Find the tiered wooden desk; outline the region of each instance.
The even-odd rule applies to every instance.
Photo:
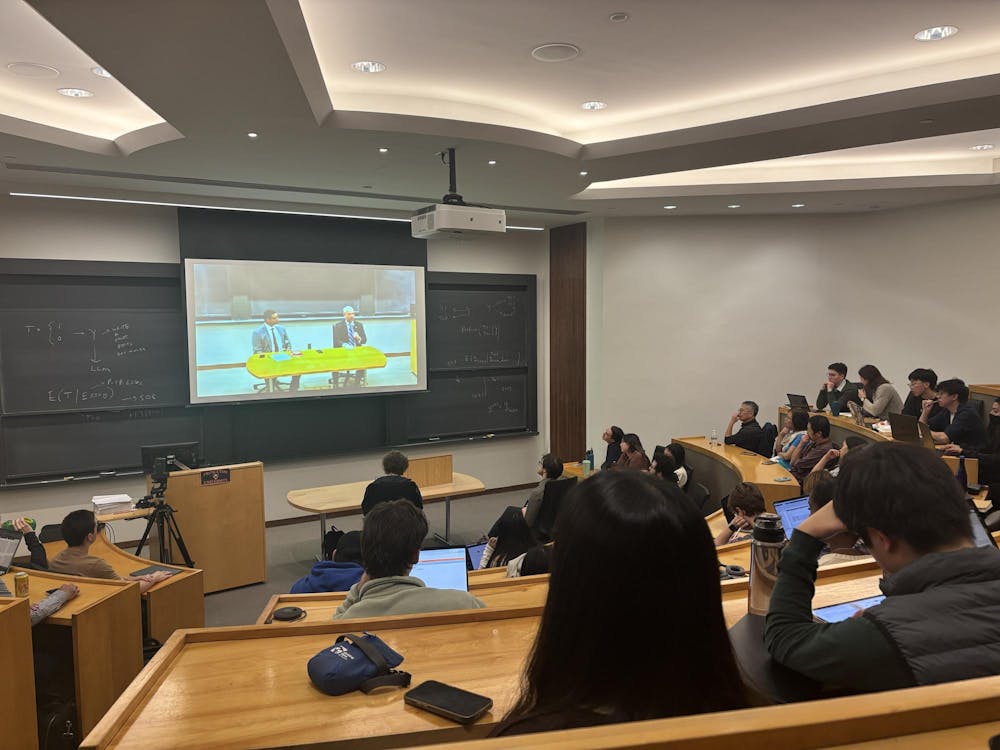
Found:
[[[970,398],[979,399],[983,401],[985,406],[985,419],[988,425],[989,418],[988,417],[990,409],[994,401],[1000,397],[1000,384],[979,384],[977,385],[969,385],[970,393]]]
[[[203,572],[198,569],[162,565],[178,570],[170,578],[151,587],[141,597],[146,601],[149,636],[164,643],[176,629],[204,626],[204,605]],[[125,578],[135,571],[149,566],[152,561],[128,553],[110,543],[104,534],[99,533],[89,553],[107,561],[119,576]],[[50,560],[67,546],[62,540],[44,544]]]
[[[35,696],[34,671],[29,606],[29,598],[0,598],[0,662],[3,666],[4,679],[0,679],[0,714],[4,717],[0,731],[0,745],[11,748],[38,748]],[[7,585],[13,593],[12,580]]]
[[[725,497],[739,482],[749,482],[760,489],[769,510],[773,511],[773,502],[801,496],[800,488],[797,480],[779,464],[765,464],[766,458],[732,445],[711,446],[704,436],[677,438],[673,439],[685,447],[687,462],[694,471],[694,481],[705,486],[715,498]]]
[[[45,573],[31,570],[29,574],[29,600],[34,603],[44,599],[47,591],[68,582],[77,584],[80,594],[35,628],[35,643],[51,629],[70,629],[79,725],[84,733],[90,731],[142,668],[142,638],[138,583],[104,580]],[[2,578],[10,590],[14,591],[13,570]],[[20,680],[16,680],[18,690],[24,685]],[[34,721],[34,711],[26,719]],[[60,638],[64,633],[50,632]],[[4,730],[0,727],[0,739]]]
[[[485,488],[483,482],[471,476],[452,471],[452,456],[448,454],[410,460],[409,468],[405,475],[412,479],[420,489],[424,504],[445,501],[445,531],[443,539],[450,539],[451,498],[481,493]],[[286,500],[294,507],[319,516],[321,535],[321,549],[326,533],[326,518],[360,514],[365,489],[371,480],[289,491]]]

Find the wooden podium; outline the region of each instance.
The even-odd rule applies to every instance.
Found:
[[[266,581],[266,556],[263,487],[263,466],[261,462],[247,463],[170,472],[164,500],[176,511],[175,518],[194,565],[204,571],[204,592],[208,593]],[[173,548],[173,563],[183,565],[183,559],[178,550]],[[150,551],[155,553],[157,543],[154,538],[150,545]]]

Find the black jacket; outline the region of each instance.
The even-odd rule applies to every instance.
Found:
[[[380,503],[404,498],[411,501],[419,508],[423,509],[422,497],[419,489],[413,480],[403,476],[390,474],[380,477],[369,484],[366,488],[362,504],[362,514],[366,516],[374,506]]]
[[[336,323],[333,327],[333,347],[342,347],[348,343],[353,343],[348,341],[348,330],[347,323],[343,320]],[[367,337],[364,329],[364,325],[356,318],[353,322],[355,333],[360,337],[360,341],[357,345],[365,345],[367,342]]]

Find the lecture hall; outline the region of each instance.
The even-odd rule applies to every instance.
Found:
[[[996,303],[1000,280],[1000,4],[988,1],[595,0],[182,0],[5,0],[0,5],[0,592],[0,747],[16,750],[164,748],[768,748],[1000,748],[1000,358]]]

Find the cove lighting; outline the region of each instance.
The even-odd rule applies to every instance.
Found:
[[[92,74],[98,77],[105,78],[113,78],[109,71],[100,66],[96,66],[91,69]]]
[[[586,176],[589,174],[588,171],[580,171],[579,174],[581,176]]]
[[[492,159],[487,161],[488,165],[492,166],[497,164],[497,161]]]
[[[252,131],[247,133],[247,137],[251,139],[255,139],[259,137],[257,132],[252,132]]]
[[[381,147],[378,149],[379,153],[383,154],[388,153],[389,149],[385,147]]]

